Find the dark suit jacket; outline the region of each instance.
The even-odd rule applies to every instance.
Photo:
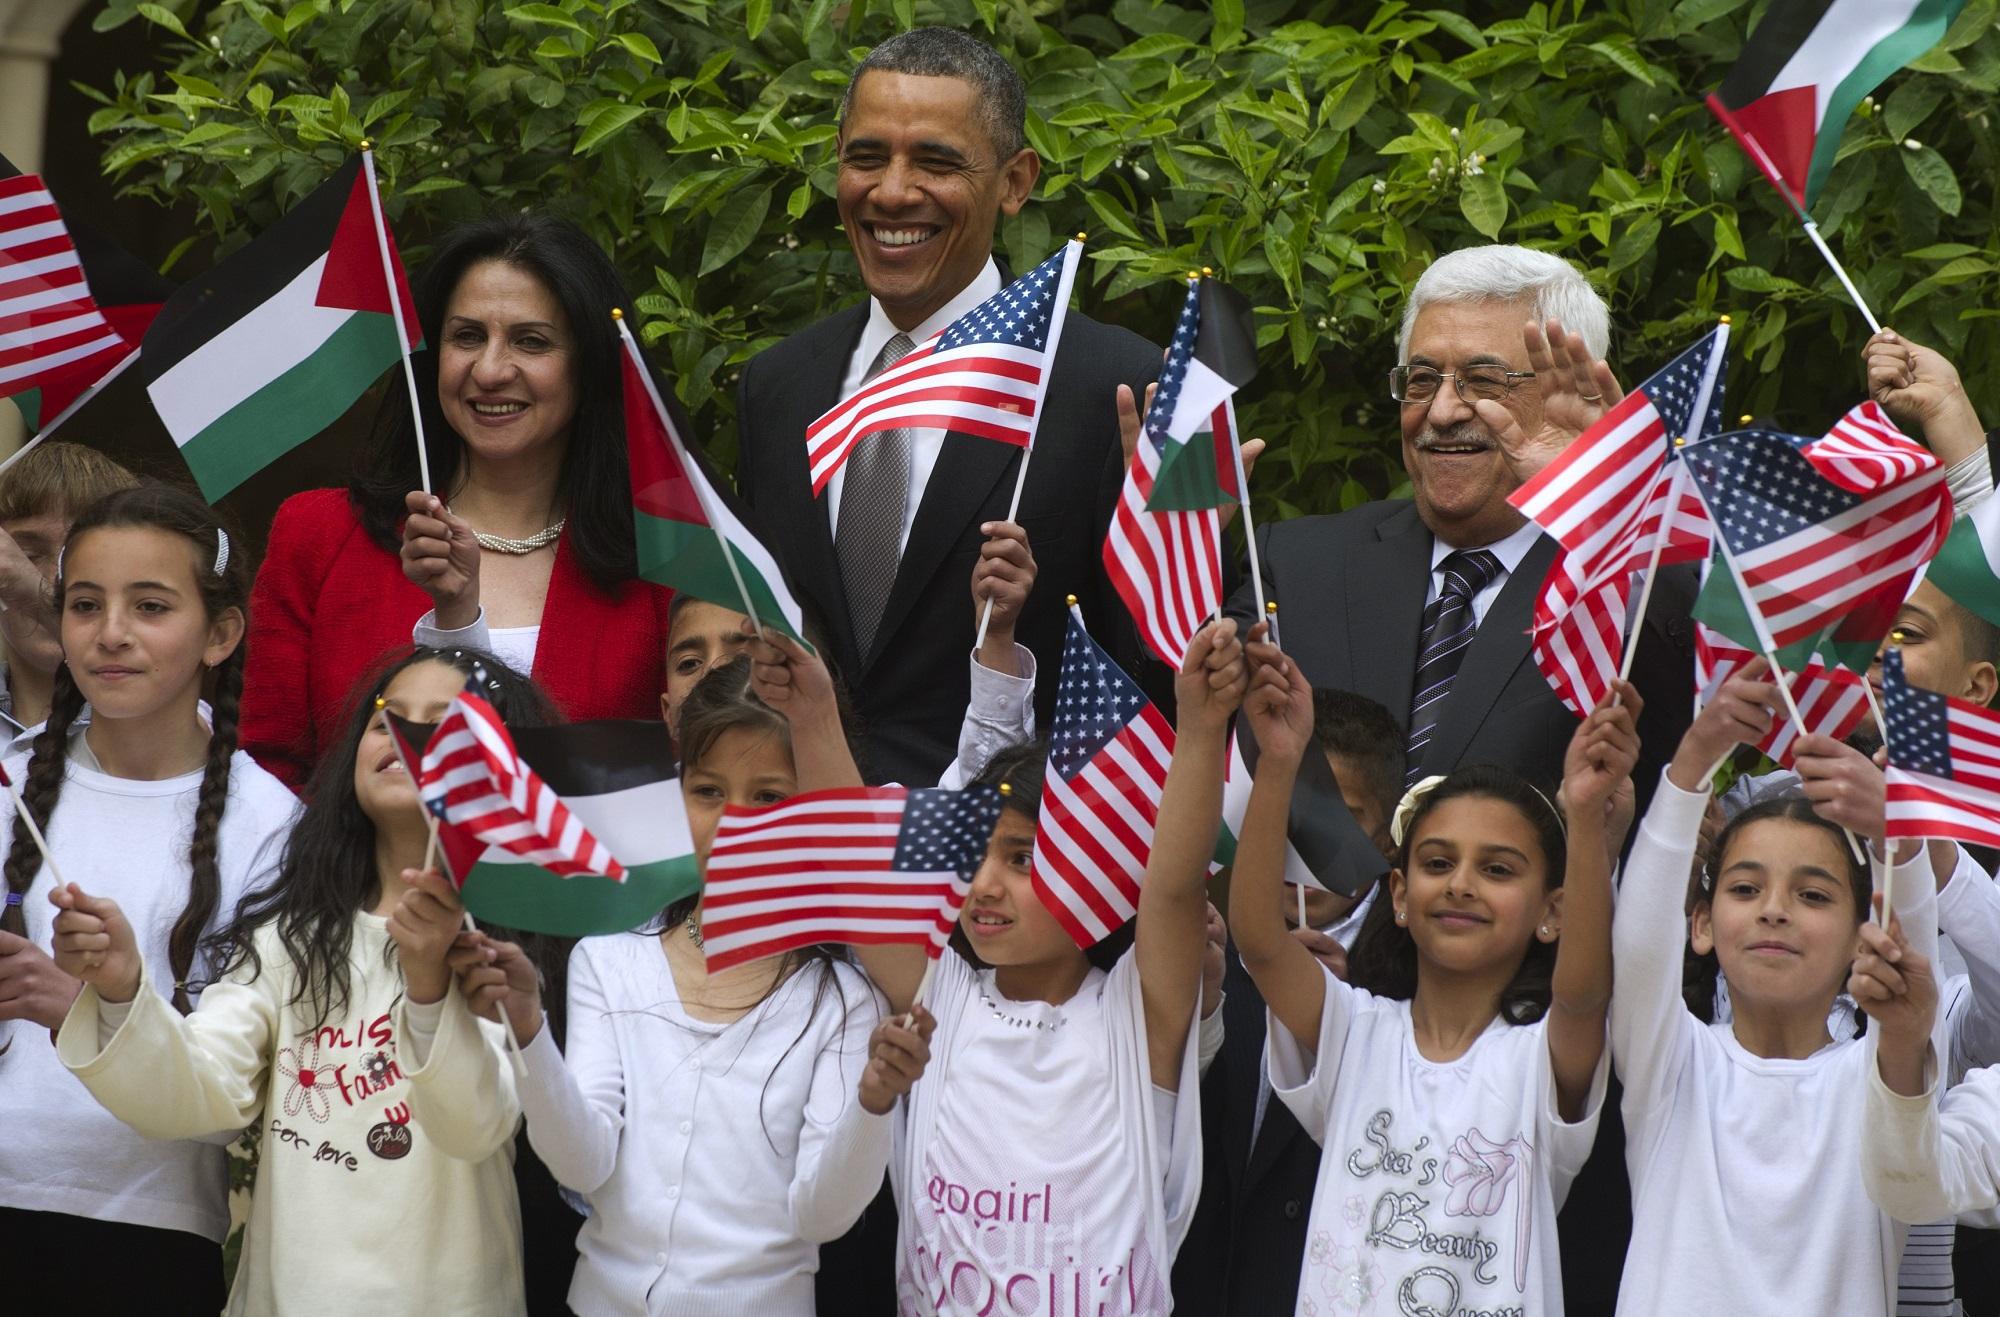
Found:
[[[853,635],[824,499],[811,496],[804,436],[806,427],[832,405],[869,313],[865,304],[834,314],[752,358],[740,382],[738,487],[760,534],[827,635],[829,664],[843,680],[859,718],[868,781],[929,784],[953,761],[969,691],[968,659],[977,627],[969,587],[985,521],[1005,519],[1024,450],[982,438],[949,433],[924,493],[870,654],[860,654]],[[1125,382],[1139,394],[1159,374],[1160,351],[1130,331],[1100,324],[1072,310],[1065,320],[1017,519],[1028,536],[1039,574],[1016,635],[1037,656],[1037,725],[1046,729],[1052,712],[1065,622],[1065,595],[1075,594],[1093,635],[1141,681],[1136,635],[1101,567],[1101,548],[1124,475],[1115,404],[1115,385]]]
[[[1279,603],[1279,640],[1313,685],[1357,692],[1382,704],[1399,722],[1407,724],[1434,538],[1408,499],[1369,503],[1340,514],[1299,518],[1257,527],[1267,594]],[[1493,600],[1463,661],[1424,757],[1425,773],[1446,773],[1457,767],[1488,763],[1514,770],[1546,789],[1555,786],[1577,720],[1563,706],[1533,662],[1528,634],[1535,601],[1558,546],[1545,537],[1533,546]],[[1692,716],[1693,627],[1688,615],[1696,580],[1686,566],[1664,569],[1652,596],[1631,675],[1646,703],[1639,724],[1643,753],[1633,778],[1642,808]],[[1257,608],[1249,586],[1232,598],[1229,612],[1247,621]]]
[[[1251,1141],[1266,1035],[1265,1004],[1231,944],[1226,950],[1223,1046],[1202,1083],[1203,1182],[1200,1200],[1171,1275],[1176,1312],[1222,1317],[1256,1317],[1291,1313],[1295,1307],[1321,1148],[1274,1093],[1270,1098],[1253,1149]]]

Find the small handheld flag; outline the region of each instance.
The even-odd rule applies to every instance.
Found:
[[[1989,497],[1977,504],[1970,512],[1956,520],[1946,542],[1927,568],[1926,579],[1956,603],[1995,625],[2000,627],[2000,499]]]
[[[1843,741],[1859,727],[1870,711],[1865,679],[1814,654],[1797,667],[1770,676],[1785,681],[1793,699],[1774,710],[1771,728],[1754,747],[1780,764],[1790,768],[1796,743],[1802,734],[1821,735]],[[1758,656],[1705,624],[1696,623],[1695,691],[1700,701],[1710,700],[1725,682]],[[1804,720],[1803,729],[1789,714],[1795,706]]]
[[[961,790],[889,788],[846,788],[806,793],[761,810],[726,806],[710,852],[702,904],[702,938],[710,973],[768,956],[820,943],[920,945],[934,961],[947,945],[1000,813],[1000,793],[990,787]]]
[[[2000,846],[2000,715],[1983,706],[1912,687],[1907,681],[1899,648],[1890,648],[1884,658],[1883,681],[1888,759],[1886,774],[1886,835],[1891,838],[1946,838],[1983,846]]]
[[[1314,749],[1303,756],[1295,782],[1288,820],[1284,880],[1300,888],[1313,887],[1356,898],[1367,892],[1390,870],[1380,851],[1356,821],[1341,794],[1327,757]],[[1233,864],[1252,788],[1260,751],[1246,719],[1239,717],[1232,740],[1224,786],[1222,831],[1219,835],[1216,860],[1221,864]]]

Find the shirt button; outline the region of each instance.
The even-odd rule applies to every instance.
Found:
[[[1283,1214],[1287,1220],[1295,1220],[1300,1216],[1301,1206],[1298,1200],[1294,1199],[1286,1201],[1283,1207]]]
[[[668,1257],[664,1251],[656,1253],[656,1263],[663,1266],[667,1263]]]
[[[689,1063],[689,1068],[694,1071],[698,1071],[703,1067],[700,1058],[692,1058]]]
[[[669,1188],[667,1192],[667,1196],[669,1200],[677,1200],[680,1194],[680,1189],[678,1185],[674,1185]]]
[[[687,1135],[691,1134],[693,1124],[689,1121],[682,1121],[679,1126],[679,1132],[683,1135]]]

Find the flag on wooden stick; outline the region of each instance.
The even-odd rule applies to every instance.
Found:
[[[702,932],[708,970],[713,973],[759,958],[821,943],[919,945],[934,961],[948,945],[974,876],[985,854],[1002,805],[997,789],[840,788],[803,794],[761,810],[726,807],[710,851],[702,903]]]
[[[1886,833],[1888,837],[1946,838],[1983,846],[2000,846],[2000,714],[1979,705],[1912,687],[1907,681],[1899,648],[1890,648],[1883,661],[1883,690],[1888,762],[1886,773]]]
[[[1850,736],[1870,713],[1864,677],[1811,654],[1797,667],[1782,674],[1792,694],[1792,703],[1772,710],[1772,727],[1753,747],[1787,768],[1792,764],[1796,742],[1802,734],[1822,735],[1841,741]],[[1703,702],[1713,697],[1723,683],[1759,656],[1706,625],[1696,623],[1695,691]],[[1805,724],[1802,729],[1790,716],[1789,707],[1797,707]]]
[[[212,502],[337,419],[406,351],[422,347],[415,308],[393,241],[387,244],[408,341],[399,343],[368,180],[358,154],[263,234],[169,298],[145,336],[139,369],[155,408],[206,498]]]

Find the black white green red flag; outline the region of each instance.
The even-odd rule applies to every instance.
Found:
[[[155,408],[205,496],[212,502],[340,417],[401,356],[368,177],[357,154],[262,235],[171,297],[145,335],[139,369]],[[400,261],[390,240],[387,255],[394,272],[411,351],[421,347],[417,316]]]
[[[742,610],[759,627],[770,627],[804,644],[803,614],[774,556],[749,530],[677,431],[655,387],[635,339],[621,316],[623,399],[639,576],[725,608]]]
[[[1965,0],[1774,0],[1723,82],[1707,102],[1752,160],[1797,210],[1807,211],[1824,187],[1837,154],[1844,125],[1856,106],[1891,74],[1938,43],[1962,8]]]

